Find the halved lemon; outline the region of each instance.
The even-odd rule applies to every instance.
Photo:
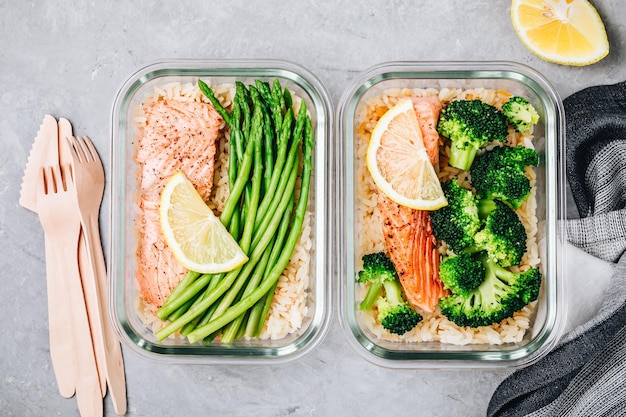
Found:
[[[511,9],[511,18],[513,26],[519,38],[529,50],[544,60],[563,65],[580,66],[592,64],[604,58],[609,52],[609,44],[607,35],[603,22],[596,9],[586,0],[512,0]]]
[[[367,166],[372,177],[377,186],[384,194],[397,203],[414,209],[425,210],[435,210],[448,204],[441,187],[438,177],[425,149],[419,124],[411,99],[402,99],[382,116],[373,130],[367,150]]]
[[[219,219],[206,204],[187,177],[182,172],[178,172],[168,181],[161,194],[160,211],[160,219],[161,227],[165,240],[176,258],[186,269],[201,273],[218,273],[230,271],[244,264],[249,259]]]

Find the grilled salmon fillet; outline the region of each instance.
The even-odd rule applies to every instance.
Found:
[[[136,151],[135,160],[138,165],[138,183],[139,207],[141,214],[136,274],[141,297],[156,310],[161,306],[172,290],[182,278],[186,271],[177,261],[168,247],[161,232],[159,216],[160,194],[170,177],[179,171],[183,171],[198,191],[205,201],[210,197],[212,187],[218,135],[222,120],[212,104],[174,100],[161,100],[144,105],[145,123],[141,126]]]
[[[400,205],[387,197],[384,193],[379,192],[377,204],[382,220],[382,226],[388,252],[398,273],[400,281],[408,301],[412,305],[426,312],[433,312],[440,298],[448,293],[439,278],[439,253],[436,247],[436,240],[433,234],[430,217],[427,211],[417,210]],[[413,98],[413,103],[422,133],[424,144],[432,164],[438,169],[439,149],[439,136],[436,130],[436,125],[442,106],[438,98],[433,97],[427,98]]]
[[[422,134],[422,138],[429,158],[436,170],[438,170],[439,160],[439,152],[440,138],[436,129],[439,116],[443,106],[438,97],[414,97],[412,100],[414,108],[420,127]]]

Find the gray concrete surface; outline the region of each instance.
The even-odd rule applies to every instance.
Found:
[[[57,392],[48,352],[45,271],[42,230],[36,216],[18,205],[20,182],[32,141],[45,112],[71,119],[76,132],[90,135],[108,165],[112,100],[125,79],[135,70],[156,61],[181,58],[217,59],[238,58],[268,58],[289,60],[309,68],[325,84],[335,105],[342,91],[358,73],[380,62],[395,60],[512,60],[531,66],[545,75],[563,98],[584,87],[626,80],[625,52],[626,8],[619,0],[594,1],[607,26],[611,47],[610,55],[598,64],[580,68],[559,66],[539,60],[521,45],[509,21],[509,1],[474,0],[404,1],[214,1],[155,2],[151,1],[0,1],[0,321],[0,416],[78,416],[75,400],[62,398]],[[498,370],[389,370],[370,364],[350,349],[335,316],[329,335],[315,351],[295,362],[278,366],[199,366],[154,364],[125,349],[128,390],[128,416],[256,415],[261,416],[375,416],[383,415],[484,416],[491,395],[508,371]],[[107,188],[101,214],[104,244],[109,243],[109,192]],[[108,396],[105,400],[105,416],[116,415]]]

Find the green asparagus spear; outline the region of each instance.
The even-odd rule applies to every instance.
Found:
[[[223,278],[224,274],[217,274],[212,276],[211,280],[207,287],[200,295],[196,300],[192,306],[196,303],[200,302],[214,289],[222,278]],[[216,302],[210,307],[208,308],[204,315],[197,317],[193,320],[182,327],[181,332],[182,335],[185,336],[193,330],[201,321],[208,313],[211,309],[211,307],[216,306]],[[206,322],[210,321],[207,318]],[[176,319],[181,316],[174,318]]]
[[[157,316],[161,319],[164,320],[168,319],[170,315],[188,301],[194,297],[194,295],[201,291],[207,286],[210,281],[212,276],[209,274],[203,274],[191,284],[182,290],[176,298],[168,297],[166,304],[165,302],[157,312]]]
[[[263,113],[261,107],[255,107],[253,114],[250,136],[249,140],[253,143],[254,149],[254,158],[249,196],[246,199],[246,208],[244,212],[245,216],[242,236],[239,242],[240,247],[245,253],[249,252],[255,222],[256,214],[260,198],[261,185],[263,174],[262,149],[263,123]],[[254,87],[250,87],[250,94],[258,98],[258,93]]]
[[[207,84],[201,80],[198,80],[198,85],[201,91],[209,100],[213,105],[216,110],[228,125],[230,125],[230,116],[226,110],[215,96],[213,92]]]
[[[250,95],[248,90],[242,82],[236,80],[235,84],[236,88],[236,94],[234,100],[238,100],[237,101],[241,110],[242,117],[240,130],[241,130],[243,134],[244,146],[246,145],[250,135],[250,131],[252,124],[252,113]]]
[[[250,173],[254,156],[254,143],[250,141],[247,145],[237,178],[225,203],[225,205],[220,217],[223,224],[228,225],[229,223],[241,196],[249,180]]]
[[[274,245],[270,243],[264,252],[259,262],[256,266],[252,275],[246,285],[241,296],[244,297],[253,291],[258,285],[261,280],[267,266]],[[223,333],[222,338],[222,343],[231,343],[235,338],[238,332],[240,326],[244,318],[244,313],[227,325]]]
[[[258,337],[261,332],[270,307],[271,301],[273,298],[275,287],[272,290],[255,304],[250,313],[246,330],[245,335],[249,337]],[[291,218],[293,213],[293,207],[295,203],[295,196],[292,194],[287,208],[284,213],[278,230],[276,234],[276,240],[269,261],[270,265],[274,265],[283,249],[284,241],[286,239],[291,222]]]
[[[202,274],[192,271],[188,271],[183,278],[178,284],[172,291],[165,302],[164,301],[163,306],[173,302],[182,292],[198,278]],[[157,316],[163,320],[168,317],[161,317],[157,312]]]

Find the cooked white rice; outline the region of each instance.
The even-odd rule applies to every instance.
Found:
[[[386,250],[386,246],[382,230],[380,214],[377,207],[377,190],[365,163],[365,157],[370,135],[380,117],[401,98],[409,96],[419,97],[438,96],[444,105],[455,99],[480,99],[499,108],[512,94],[501,90],[476,89],[466,90],[445,88],[440,90],[432,89],[389,89],[367,101],[357,116],[357,130],[355,148],[356,159],[355,166],[357,182],[356,188],[357,198],[356,219],[356,256],[359,260],[364,254]],[[475,328],[457,326],[445,318],[438,308],[432,313],[420,312],[424,319],[414,329],[401,336],[390,333],[377,321],[375,311],[358,312],[359,323],[367,331],[382,340],[410,342],[424,342],[437,341],[454,345],[485,344],[496,345],[520,342],[529,328],[536,304],[536,300],[511,317],[497,324]],[[527,250],[518,269],[523,270],[540,265],[540,261],[537,240],[537,226],[535,184],[536,180],[535,170],[528,166],[527,173],[533,187],[533,191],[526,202],[517,211],[527,231]],[[438,174],[441,181],[456,177],[461,185],[469,189],[469,174],[448,165],[450,149],[441,141],[440,164]],[[507,144],[512,146],[523,144],[528,147],[533,147],[533,138],[532,133],[522,135],[510,129]],[[367,291],[367,284],[356,284],[355,297],[357,302],[363,299]],[[441,245],[440,250],[442,254],[446,253],[446,245]]]
[[[301,329],[307,322],[308,309],[307,304],[312,246],[312,213],[306,212],[302,233],[291,258],[285,270],[278,281],[272,303],[260,339],[280,339]],[[221,213],[229,193],[228,182],[229,133],[223,124],[220,130],[217,149],[217,156],[214,173],[214,183],[210,200],[206,203],[217,213]],[[174,82],[155,86],[153,90],[144,97],[142,104],[165,99],[173,99],[183,101],[200,101],[209,102],[195,83]],[[155,316],[154,307],[149,305],[143,299],[137,298],[137,310],[145,326],[155,332],[166,324]],[[211,87],[219,101],[227,110],[231,109],[235,91],[234,84],[211,85],[210,81],[205,81]],[[134,120],[138,126],[145,122],[141,104],[135,109]],[[297,113],[301,100],[297,95],[292,94],[294,110]],[[137,212],[140,216],[141,212],[137,207]],[[170,337],[180,337],[176,334]]]

